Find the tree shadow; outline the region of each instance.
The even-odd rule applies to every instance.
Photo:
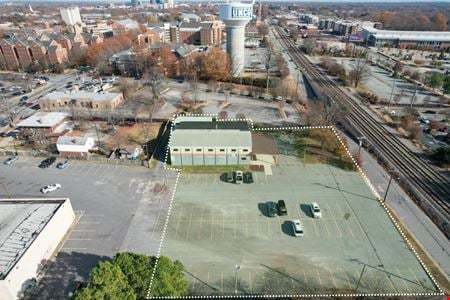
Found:
[[[89,280],[89,272],[97,265],[99,261],[111,261],[111,257],[97,255],[93,254],[74,252],[67,253],[65,252],[59,252],[52,261],[44,260],[37,267],[38,272],[44,270],[44,277],[39,281],[35,287],[28,288],[22,297],[24,299],[66,299],[70,298],[70,293],[74,292],[76,288]],[[34,278],[30,278],[25,281],[22,286],[34,281]]]

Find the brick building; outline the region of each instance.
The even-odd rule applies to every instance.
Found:
[[[91,92],[75,92],[71,93],[57,92],[52,92],[40,99],[39,103],[41,108],[47,110],[56,110],[73,107],[90,109],[95,110],[110,110],[116,108],[119,104],[123,102],[123,97],[122,93],[105,93],[103,94]]]

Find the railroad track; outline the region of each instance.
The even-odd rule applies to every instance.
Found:
[[[280,38],[281,45],[286,48],[290,56],[312,85],[317,85],[326,96],[328,100],[350,107],[350,112],[347,117],[347,121],[360,132],[364,135],[387,162],[391,166],[398,171],[401,178],[418,197],[418,201],[423,201],[433,208],[433,213],[424,209],[448,237],[450,236],[450,183],[449,179],[435,169],[426,161],[418,157],[397,138],[382,125],[379,121],[347,95],[337,86],[335,82],[322,73],[298,50],[293,42],[284,32],[280,27],[275,27],[276,32]],[[418,203],[423,207],[424,203]]]

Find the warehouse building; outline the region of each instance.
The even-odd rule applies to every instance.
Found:
[[[171,164],[175,166],[200,165],[249,165],[251,160],[252,146],[251,129],[249,123],[244,120],[219,120],[213,117],[179,117],[175,120],[170,145],[170,156]]]
[[[18,299],[24,291],[36,286],[46,261],[51,259],[69,229],[75,220],[75,216],[69,199],[0,199],[0,239],[0,298],[3,300]]]
[[[431,48],[438,50],[446,49],[450,47],[450,32],[441,31],[437,32],[425,31],[405,31],[385,30],[381,30],[374,28],[363,27],[363,35],[368,46],[383,47],[406,48],[410,47],[417,48]]]

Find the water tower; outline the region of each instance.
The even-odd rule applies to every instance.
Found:
[[[237,2],[233,3],[220,4],[220,19],[226,24],[227,42],[227,52],[231,59],[234,73],[234,75],[239,75],[244,70],[244,53],[245,31],[246,24],[252,19],[253,13],[253,9],[252,4],[247,4]]]

